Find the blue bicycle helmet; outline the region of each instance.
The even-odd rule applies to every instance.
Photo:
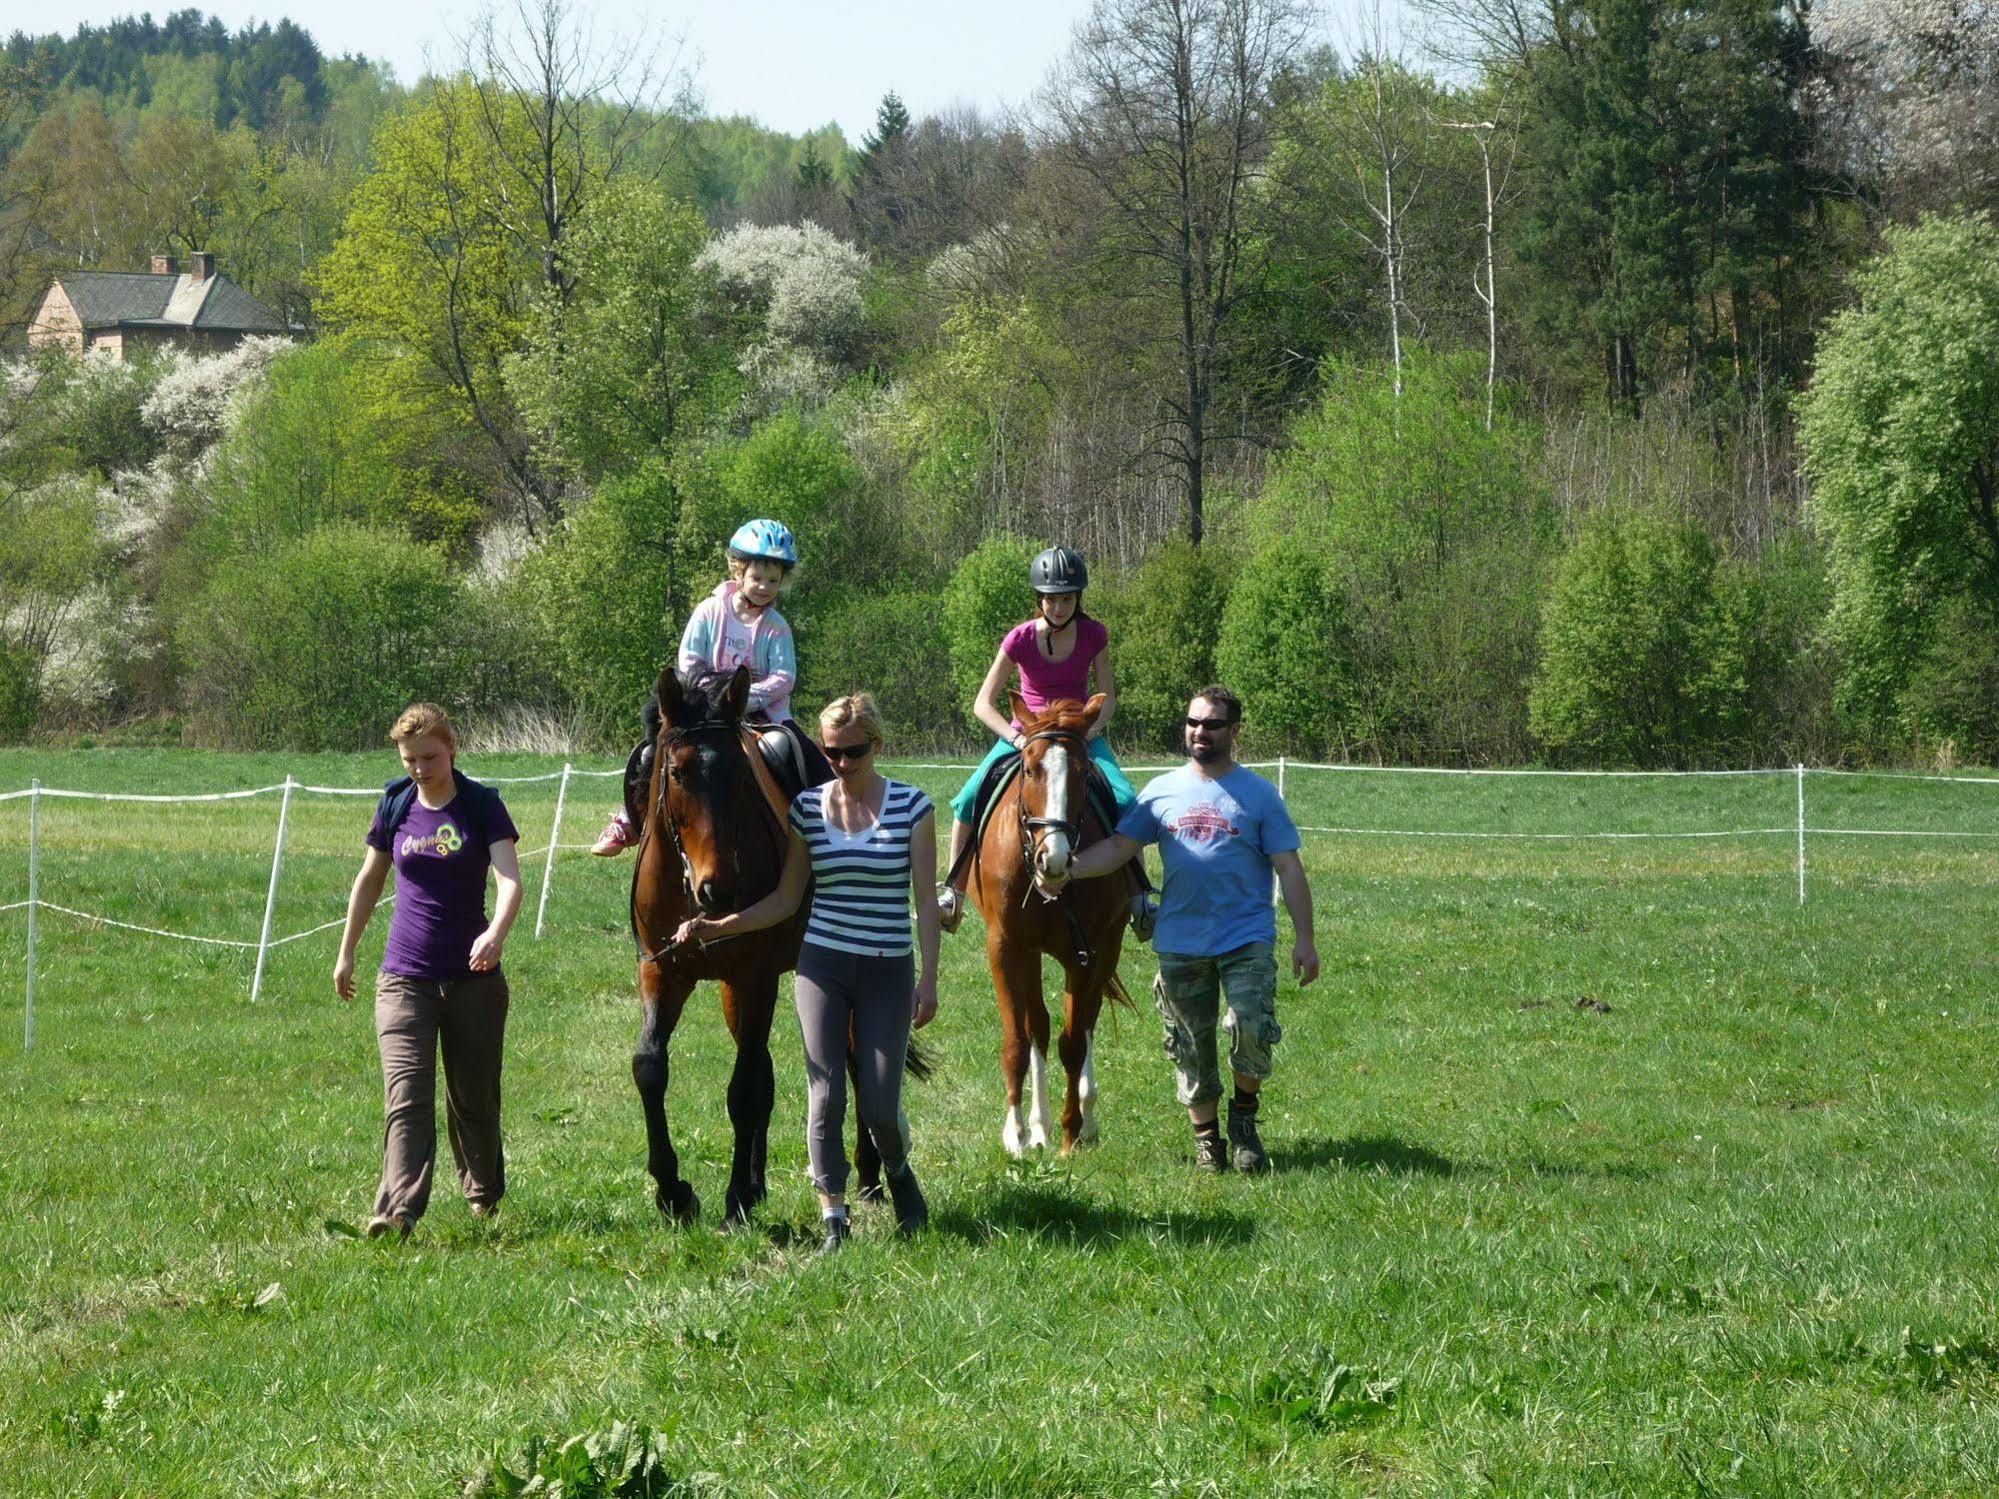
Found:
[[[791,531],[780,522],[765,518],[758,518],[743,524],[731,538],[726,549],[731,557],[742,561],[765,560],[774,561],[788,568],[798,565],[798,553],[795,539]]]

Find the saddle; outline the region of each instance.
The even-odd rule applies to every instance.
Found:
[[[796,739],[780,725],[745,722],[744,729],[755,735],[756,749],[788,802],[815,782],[812,769]],[[653,744],[643,740],[633,748],[626,763],[623,780],[624,805],[634,828],[644,828],[649,808]]]
[[[952,882],[962,866],[974,857],[983,844],[992,816],[1006,789],[1019,774],[1023,761],[1021,752],[1014,749],[992,766],[976,794],[972,822],[974,833],[958,863],[944,875],[946,882]],[[1088,806],[1095,811],[1102,827],[1108,832],[1116,828],[1118,817],[1116,799],[1100,767],[1092,760],[1087,762],[1086,797]],[[1141,865],[1135,865],[1141,880],[1145,879]]]

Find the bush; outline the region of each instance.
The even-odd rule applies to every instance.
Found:
[[[874,692],[883,711],[888,738],[896,751],[960,749],[971,742],[961,731],[955,709],[948,637],[934,592],[906,590],[877,595],[854,595],[838,599],[817,614],[811,636],[800,641],[801,680],[793,699],[793,710],[809,727],[825,703],[845,693],[863,690]]]
[[[1721,568],[1714,539],[1696,523],[1646,512],[1593,517],[1562,561],[1544,609],[1541,664],[1528,701],[1532,730],[1557,757],[1636,765],[1675,764],[1721,756],[1746,741],[1754,727],[1750,679],[1760,673],[1755,627],[1761,605],[1754,579],[1738,570]]]
[[[702,583],[677,576],[675,555],[661,540],[671,535],[678,517],[677,489],[662,465],[651,464],[608,483],[576,507],[543,548],[528,557],[505,592],[514,598],[545,663],[546,687],[593,734],[615,743],[635,733],[640,707],[662,668],[673,660],[683,617]],[[537,695],[524,683],[505,694],[510,702]],[[535,654],[530,644],[518,652],[523,658]]]
[[[196,736],[226,746],[349,749],[379,744],[398,710],[422,698],[462,707],[456,668],[460,647],[477,648],[461,636],[464,594],[439,550],[382,532],[338,523],[261,556],[233,558],[218,569],[193,612],[182,622],[179,644],[187,656]]]
[[[1215,652],[1228,597],[1228,559],[1211,544],[1200,548],[1182,537],[1160,545],[1133,575],[1102,591],[1095,604],[1111,631],[1111,655],[1118,687],[1118,704],[1113,733],[1119,742],[1148,750],[1178,752],[1184,743],[1181,726],[1192,692],[1216,678]]]
[[[942,615],[956,715],[980,737],[985,731],[971,708],[1005,634],[1031,614],[1033,597],[1027,571],[1036,549],[1026,542],[1003,536],[990,537],[959,562],[943,592]]]
[[[1369,366],[1330,366],[1322,399],[1293,423],[1291,441],[1250,521],[1257,546],[1317,552],[1331,561],[1347,606],[1357,670],[1358,706],[1351,732],[1379,752],[1397,757],[1518,758],[1527,745],[1524,705],[1538,626],[1539,589],[1555,544],[1549,506],[1529,474],[1534,433],[1499,404],[1492,431],[1485,430],[1483,363],[1468,356],[1420,354],[1407,362],[1400,396],[1389,373]]]
[[[0,642],[0,742],[18,742],[26,739],[35,726],[38,708],[35,663],[27,651]]]
[[[406,531],[413,539],[462,546],[479,514],[480,502],[448,465],[433,462],[437,419],[416,402],[385,409],[365,355],[352,343],[329,341],[287,350],[273,360],[263,381],[237,397],[243,407],[218,445],[209,482],[210,512],[196,545],[212,558],[299,538],[327,522],[344,521]]]
[[[1310,751],[1342,748],[1350,738],[1356,695],[1353,641],[1345,603],[1330,566],[1318,555],[1288,548],[1261,554],[1247,562],[1228,595],[1216,650],[1217,676],[1242,697],[1246,738],[1259,750]]]

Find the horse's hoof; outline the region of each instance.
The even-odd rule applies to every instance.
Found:
[[[697,1222],[700,1215],[700,1202],[698,1196],[689,1184],[682,1182],[670,1190],[656,1191],[656,1203],[661,1213],[684,1226]]]

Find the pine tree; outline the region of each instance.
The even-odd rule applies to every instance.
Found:
[[[1650,391],[1676,386],[1702,397],[1792,373],[1796,357],[1782,346],[1784,252],[1806,200],[1805,139],[1795,104],[1802,23],[1754,0],[1554,0],[1547,39],[1527,59],[1532,108],[1527,152],[1536,163],[1522,234],[1523,253],[1540,271],[1533,297],[1535,317],[1558,342],[1590,343],[1602,356],[1605,399],[1613,409],[1635,410]]]

